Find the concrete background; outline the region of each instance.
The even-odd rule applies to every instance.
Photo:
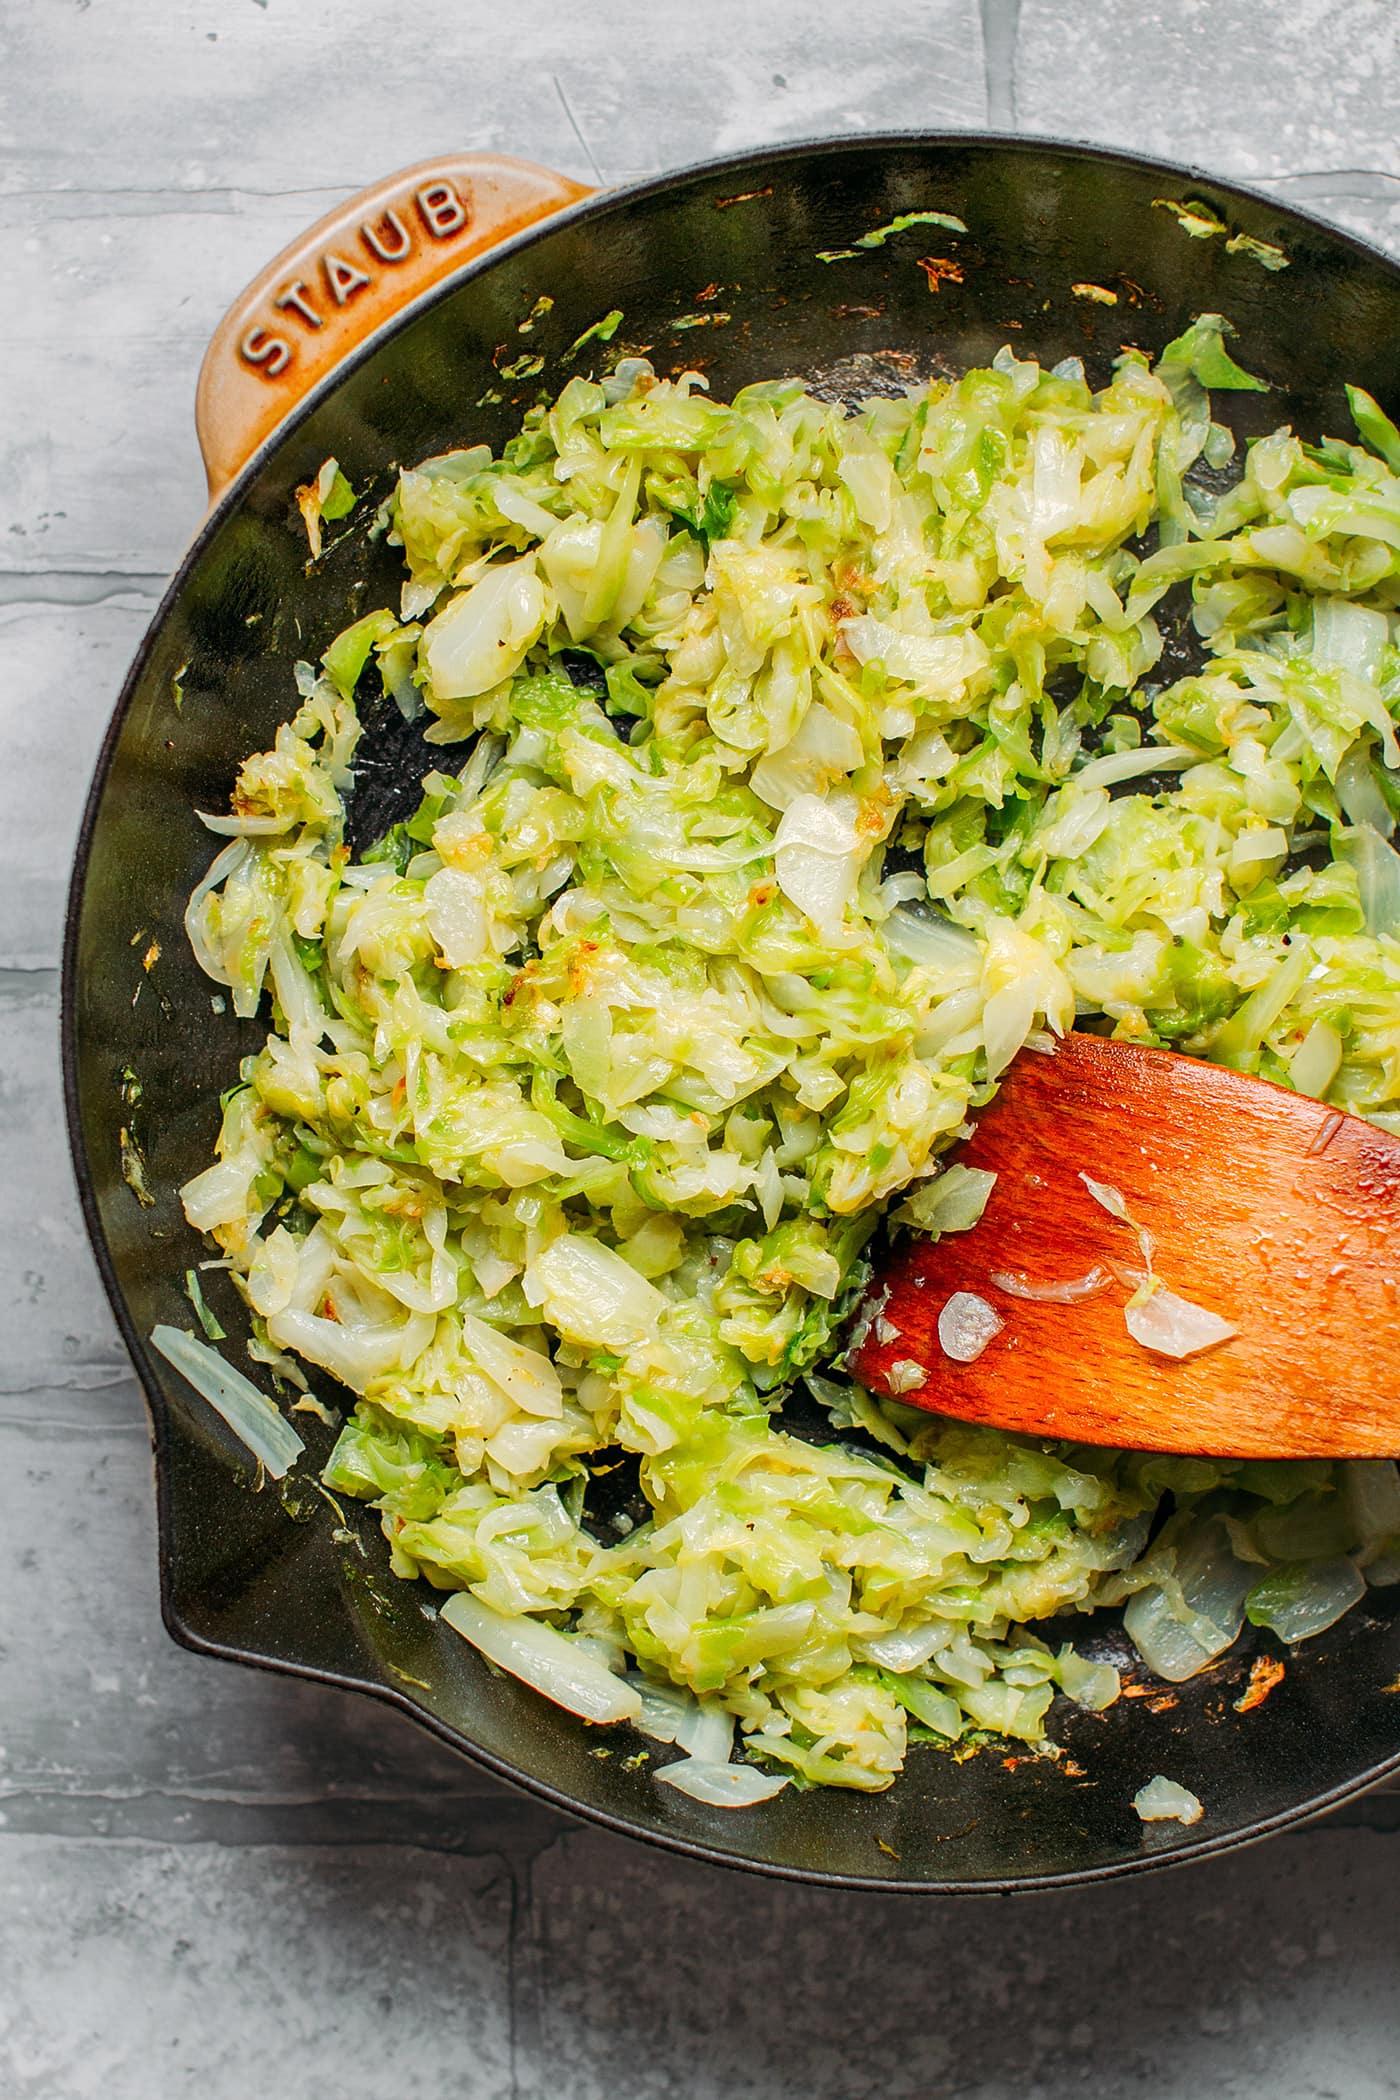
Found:
[[[1400,2092],[1399,1796],[1374,1796],[1319,1825],[1217,1864],[1101,1891],[972,1904],[855,1901],[695,1868],[573,1825],[481,1778],[400,1719],[337,1695],[192,1658],[167,1642],[156,1609],[152,1488],[144,1416],[83,1240],[61,1132],[55,1043],[61,904],[81,795],[121,673],[204,506],[190,410],[199,355],[224,303],[268,256],[335,201],[393,166],[455,147],[500,147],[606,184],[765,139],[900,126],[1021,128],[1137,146],[1245,177],[1400,249],[1400,73],[1394,0],[874,0],[857,14],[828,0],[710,0],[701,8],[644,0],[8,0],[0,20],[0,659],[0,1244],[7,1262],[0,1367],[0,2100],[277,2100],[632,2095],[641,2100],[842,2100],[1134,2094],[1364,2100]]]

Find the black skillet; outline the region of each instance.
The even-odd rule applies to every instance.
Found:
[[[364,1554],[310,1483],[331,1436],[307,1417],[306,1478],[253,1493],[247,1456],[145,1341],[154,1323],[191,1324],[182,1276],[207,1250],[185,1225],[175,1190],[208,1160],[224,1090],[261,1030],[216,1011],[181,931],[181,910],[215,845],[192,812],[224,805],[236,766],[294,706],[291,671],[362,610],[394,599],[400,562],[369,530],[396,464],[477,440],[499,446],[540,391],[643,346],[661,371],[700,365],[719,395],[757,377],[798,372],[829,397],[849,398],[989,360],[1004,342],[1047,363],[1077,353],[1098,381],[1124,342],[1155,352],[1203,309],[1236,323],[1241,357],[1274,391],[1228,398],[1242,435],[1289,421],[1308,436],[1349,431],[1342,382],[1360,382],[1394,410],[1400,395],[1400,268],[1316,221],[1182,169],[1089,149],[1015,139],[904,136],[802,145],[707,166],[594,198],[539,170],[471,157],[400,177],[327,222],[252,287],[217,338],[200,390],[201,435],[218,500],[169,589],[122,691],[87,804],[70,898],[64,970],[64,1060],[69,1122],[82,1199],[102,1274],[150,1404],[159,1513],[162,1607],[172,1635],[192,1649],[372,1692],[484,1764],[562,1808],[702,1858],[844,1887],[1000,1892],[1104,1877],[1223,1850],[1331,1805],[1400,1766],[1400,1591],[1383,1591],[1296,1654],[1268,1700],[1241,1713],[1256,1637],[1176,1694],[1122,1700],[1103,1716],[1054,1711],[1059,1763],[987,1750],[965,1762],[922,1748],[884,1796],[793,1790],[743,1813],[708,1809],[656,1783],[625,1731],[609,1741],[484,1664],[393,1577],[370,1513],[348,1510]],[[381,713],[372,716],[354,826],[363,843],[413,789],[426,756]],[[361,499],[311,568],[293,496],[334,455]],[[1131,1797],[1157,1771],[1191,1786],[1207,1809],[1197,1827],[1139,1825]],[[856,240],[905,213],[934,209],[963,219],[966,235],[923,221],[866,250]],[[1089,1651],[1129,1658],[1115,1625],[1083,1621]],[[1171,203],[1204,204],[1223,230],[1192,235]],[[235,1351],[246,1328],[218,1276],[211,1286]],[[1270,268],[1239,235],[1284,251],[1288,267]],[[620,308],[612,341],[575,339]]]

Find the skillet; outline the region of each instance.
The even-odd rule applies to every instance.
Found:
[[[402,569],[370,525],[400,463],[481,440],[499,448],[539,393],[645,347],[660,372],[699,366],[719,396],[757,378],[797,372],[827,398],[850,399],[989,361],[1004,342],[1048,364],[1078,354],[1096,384],[1123,343],[1155,353],[1203,309],[1234,321],[1244,362],[1273,388],[1218,404],[1242,438],[1289,421],[1306,437],[1348,430],[1343,381],[1362,384],[1393,410],[1400,395],[1400,267],[1341,232],[1194,171],[1062,143],[968,135],[821,140],[713,163],[596,197],[549,172],[483,155],[426,165],[364,194],[289,250],[236,303],[205,361],[197,413],[215,504],[163,600],[118,701],[86,806],[71,889],[64,961],[63,1061],[69,1127],[83,1207],[104,1281],[149,1403],[155,1461],[162,1609],[172,1636],[194,1650],[374,1694],[555,1807],[714,1862],[848,1888],[999,1893],[1092,1880],[1217,1852],[1293,1823],[1400,1769],[1400,1592],[1383,1590],[1292,1656],[1268,1701],[1239,1712],[1260,1637],[1250,1634],[1205,1676],[1092,1714],[1056,1707],[1057,1762],[990,1749],[965,1762],[920,1750],[886,1795],[794,1790],[739,1814],[707,1808],[655,1783],[625,1732],[610,1741],[485,1664],[429,1613],[420,1588],[391,1578],[373,1512],[331,1509],[313,1484],[333,1434],[301,1416],[308,1457],[290,1481],[255,1492],[248,1455],[145,1341],[154,1323],[191,1324],[183,1274],[208,1248],[185,1224],[176,1191],[210,1156],[223,1091],[263,1031],[215,1008],[180,927],[185,902],[214,849],[193,811],[223,807],[237,766],[294,708],[293,670],[365,609],[395,600]],[[371,708],[351,817],[352,843],[362,848],[415,797],[421,772],[442,761],[387,707]],[[360,499],[311,565],[294,494],[336,457]],[[1159,1770],[1197,1791],[1207,1811],[1195,1828],[1138,1823],[1131,1796]],[[1086,1622],[1085,1652],[1130,1661],[1121,1631],[1109,1616]],[[961,218],[965,236],[924,219],[866,249],[858,236],[929,209]],[[231,1293],[218,1303],[236,1359],[246,1331]],[[618,310],[612,339],[576,340]]]

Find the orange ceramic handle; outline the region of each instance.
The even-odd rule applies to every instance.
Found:
[[[592,193],[587,187],[534,164],[499,155],[464,153],[420,163],[365,189],[287,248],[248,285],[218,326],[200,369],[195,419],[212,499],[232,480],[258,445],[347,353],[420,293],[467,261],[535,222]]]

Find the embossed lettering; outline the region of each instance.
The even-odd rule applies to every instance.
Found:
[[[260,326],[253,326],[243,335],[238,346],[239,354],[245,362],[257,369],[263,377],[270,379],[277,377],[291,363],[292,349],[285,339],[271,335]]]
[[[427,230],[435,239],[443,239],[463,229],[467,223],[467,208],[453,185],[444,179],[425,186],[416,193],[416,201]]]
[[[320,329],[324,324],[323,318],[311,303],[308,287],[303,280],[296,280],[274,296],[273,304],[280,310],[294,310],[312,329]]]
[[[395,264],[408,258],[413,246],[411,235],[394,209],[386,209],[377,223],[364,223],[360,229],[361,237],[374,256],[386,264]],[[386,228],[394,243],[385,234]]]
[[[334,252],[328,252],[323,258],[323,270],[330,293],[337,306],[344,306],[354,294],[372,282],[367,273]]]

